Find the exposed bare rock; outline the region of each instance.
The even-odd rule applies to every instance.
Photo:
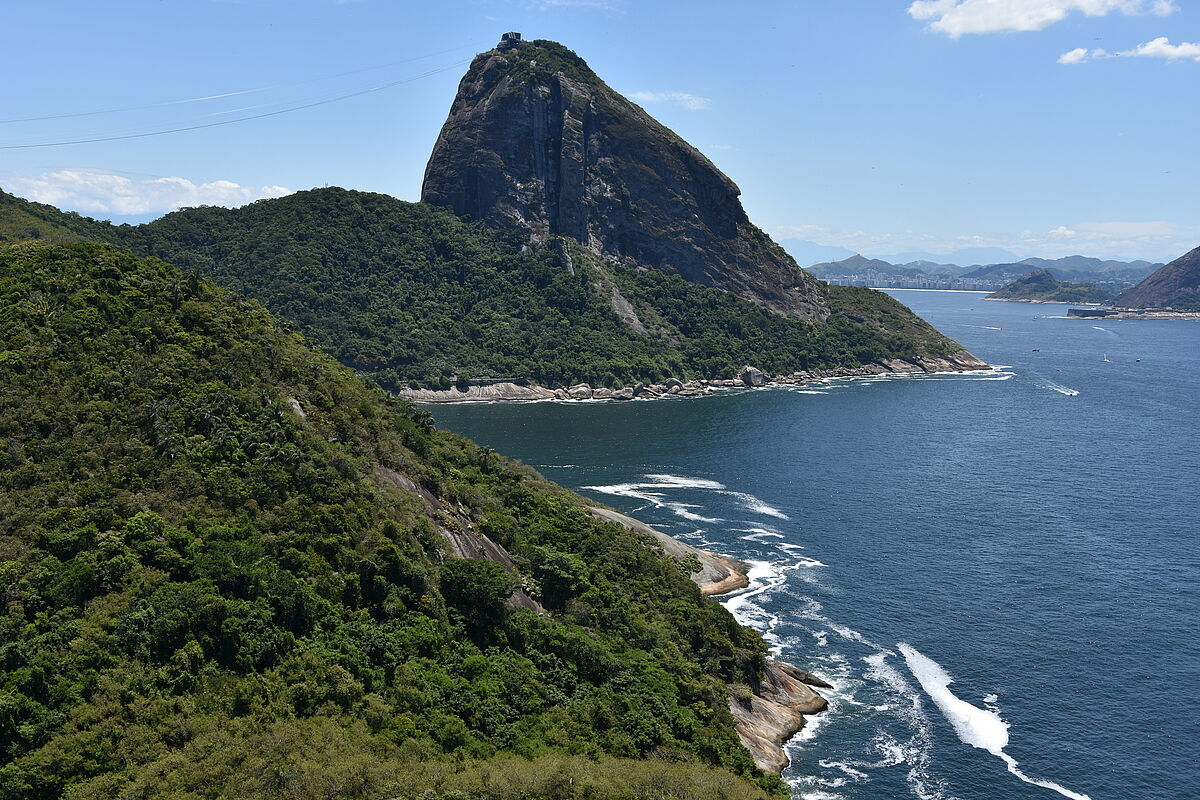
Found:
[[[813,678],[807,672],[773,659],[765,663],[762,679],[749,696],[738,697],[736,691],[730,701],[730,708],[739,736],[761,770],[778,774],[787,767],[789,761],[783,745],[805,725],[805,715],[819,713],[827,707],[827,701],[807,684]]]
[[[294,397],[287,397],[287,404],[289,408],[294,414],[302,419],[307,417],[307,415],[298,399]]]
[[[747,365],[742,368],[739,373],[739,378],[744,385],[754,387],[764,386],[767,382],[767,376],[760,370],[754,367]]]
[[[473,385],[462,388],[454,387],[444,390],[418,389],[406,389],[396,392],[397,396],[418,402],[440,403],[447,402],[491,401],[521,401],[555,399],[557,394],[552,390],[537,386],[527,386],[509,382],[503,382],[484,385]]]
[[[453,557],[491,560],[501,564],[519,580],[520,574],[506,549],[476,529],[463,513],[444,502],[422,487],[402,472],[386,467],[377,465],[373,474],[379,484],[415,496],[424,502],[432,513],[437,531],[447,543],[449,552]],[[544,611],[544,607],[522,589],[518,589],[508,600],[508,605],[513,608],[526,608],[540,613]]]
[[[700,152],[607,85],[576,54],[556,43],[537,39],[477,55],[463,79],[429,161],[422,186],[422,200],[491,225],[522,228],[537,242],[557,235],[572,238],[613,262],[680,275],[687,280],[724,289],[783,315],[822,321],[831,313],[822,285],[796,265],[792,258],[749,220],[739,200],[740,189]]]

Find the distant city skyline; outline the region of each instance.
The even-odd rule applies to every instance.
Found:
[[[1196,0],[970,0],[761,2],[737,11],[711,0],[639,3],[628,0],[450,0],[436,5],[382,0],[205,0],[184,4],[121,0],[107,4],[52,0],[7,8],[9,35],[5,49],[20,78],[0,88],[0,189],[91,216],[139,222],[190,204],[234,205],[327,184],[418,199],[424,165],[470,57],[493,46],[504,30],[559,41],[582,55],[601,77],[701,150],[740,186],[749,216],[805,264],[860,253],[873,257],[914,255],[957,264],[960,251],[1054,258],[1067,255],[1169,261],[1200,243],[1200,164],[1194,140],[1200,121],[1200,5]]]

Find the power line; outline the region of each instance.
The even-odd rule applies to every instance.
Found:
[[[41,143],[10,145],[0,145],[0,150],[27,149],[45,147],[52,147],[143,138],[215,127],[246,121],[276,116],[332,103],[380,91],[445,72],[470,62],[469,58],[418,75],[350,93],[273,111],[213,122],[148,132]]]
[[[477,49],[475,45],[464,45],[406,59],[295,81],[274,84],[262,87],[224,92],[204,96],[137,105],[89,111],[75,112],[7,119],[0,119],[0,124],[8,124],[96,116],[199,102],[262,92],[274,89],[308,84],[417,61],[470,48]]]

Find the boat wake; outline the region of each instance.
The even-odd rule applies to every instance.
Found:
[[[805,652],[802,664],[833,684],[822,692],[830,704],[826,712],[808,718],[802,730],[785,745],[797,763],[810,765],[804,773],[786,775],[797,796],[814,800],[845,800],[853,795],[853,786],[876,781],[906,785],[908,794],[921,800],[956,800],[947,781],[936,774],[933,757],[935,725],[926,707],[929,700],[939,709],[960,740],[1000,758],[1012,775],[1031,785],[1052,790],[1071,800],[1092,800],[1054,782],[1027,775],[1006,751],[1010,725],[1001,717],[993,694],[984,698],[985,708],[965,702],[948,689],[953,680],[942,667],[907,643],[888,646],[828,616],[811,590],[836,591],[820,584],[827,565],[807,553],[778,523],[790,519],[782,511],[750,494],[734,490],[715,480],[652,472],[636,482],[584,487],[592,491],[639,500],[695,523],[682,535],[702,546],[733,550],[725,537],[707,541],[705,523],[729,523],[719,529],[738,534],[734,554],[748,564],[748,586],[721,599],[725,608],[742,624],[759,631],[773,655],[785,658],[794,647]],[[867,725],[866,755],[827,749],[820,733],[829,728],[852,729]],[[729,498],[716,507],[705,505],[704,493]],[[894,664],[901,655],[918,687]],[[826,757],[815,759],[799,754],[816,748]],[[755,514],[758,520],[738,519],[738,512]],[[1046,388],[1075,391],[1046,381]]]
[[[960,740],[972,746],[986,751],[1000,758],[1006,763],[1008,771],[1026,783],[1050,789],[1072,800],[1091,800],[1087,795],[1074,792],[1052,781],[1030,777],[1020,770],[1017,761],[1004,751],[1009,739],[1009,724],[1002,719],[996,711],[980,708],[960,699],[948,687],[954,681],[940,665],[903,641],[897,645],[915,678],[953,727]]]

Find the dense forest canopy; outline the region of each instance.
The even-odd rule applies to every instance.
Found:
[[[635,533],[591,517],[580,499],[493,452],[433,427],[427,414],[385,394],[280,326],[262,306],[167,264],[102,245],[26,243],[0,246],[0,590],[0,796],[14,800],[59,798],[374,797],[419,798],[758,797],[783,785],[757,770],[732,729],[727,684],[754,682],[765,653],[764,642],[699,592],[682,566]],[[516,573],[493,561],[451,558],[442,531],[488,536],[512,554]],[[415,248],[458,246],[435,236]]]
[[[722,290],[691,283],[677,276],[611,265],[572,241],[529,247],[521,231],[496,231],[462,220],[446,210],[375,194],[327,188],[261,201],[239,209],[206,207],[182,210],[143,226],[115,226],[61,214],[77,235],[110,242],[165,259],[186,271],[195,271],[262,303],[335,358],[392,390],[412,386],[447,387],[457,377],[515,378],[553,387],[580,382],[612,386],[679,378],[728,378],[746,363],[772,374],[864,364],[885,359],[948,355],[961,348],[883,293],[851,287],[826,287],[834,314],[823,325],[782,317]],[[644,332],[638,332],[614,310],[614,293],[627,300]],[[565,268],[563,251],[571,255],[572,270]]]

